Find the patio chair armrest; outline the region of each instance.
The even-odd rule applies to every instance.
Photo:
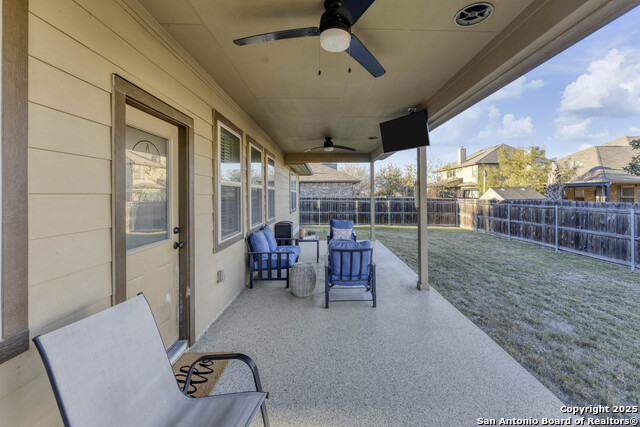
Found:
[[[277,252],[273,251],[275,252],[247,252],[247,255],[266,255],[281,254],[279,253],[286,254],[290,252]]]
[[[215,354],[204,355],[192,363],[189,369],[182,392],[186,395],[190,384],[193,373],[198,363],[204,361],[229,360],[239,360],[243,362],[251,369],[256,387],[256,391],[263,392],[258,369],[254,361],[247,355],[240,353],[221,353]],[[267,392],[266,399],[269,395]]]

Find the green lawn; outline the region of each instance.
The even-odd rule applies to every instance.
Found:
[[[565,403],[572,405],[637,405],[640,401],[640,273],[635,273],[624,267],[584,257],[562,253],[557,254],[549,250],[484,234],[453,228],[429,228],[429,269],[431,285],[498,343]],[[393,227],[377,226],[376,237],[413,269],[417,269],[417,231],[415,227]],[[356,229],[359,239],[369,239],[368,225]],[[304,228],[316,230],[324,238],[327,227],[310,226]]]

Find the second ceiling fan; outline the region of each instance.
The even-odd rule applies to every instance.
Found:
[[[234,40],[235,44],[241,46],[263,42],[286,39],[319,36],[322,48],[330,52],[339,52],[344,51],[352,57],[375,77],[381,77],[386,71],[359,39],[351,32],[351,28],[360,18],[375,0],[325,0],[324,4],[325,10],[321,18],[319,27],[309,27],[273,32]]]
[[[323,146],[320,146],[308,149],[303,152],[308,152],[319,149],[323,149],[326,152],[331,152],[335,149],[340,149],[350,151],[357,151],[353,148],[334,144],[331,137],[326,137]]]

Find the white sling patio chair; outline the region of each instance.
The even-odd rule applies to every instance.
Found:
[[[258,371],[252,360],[245,355],[234,353],[203,356],[200,360],[219,360],[238,359],[244,361],[252,369],[257,391],[218,395],[196,398],[186,397],[193,370],[198,362],[192,365],[183,389],[179,388],[150,308],[142,294],[134,298],[70,325],[33,339],[45,365],[64,424],[68,426],[227,426],[248,426],[261,408],[265,427],[268,423],[265,402],[268,393],[262,392]]]

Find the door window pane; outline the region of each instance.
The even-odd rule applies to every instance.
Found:
[[[127,125],[126,131],[126,248],[129,250],[169,238],[169,206],[167,198],[169,183],[169,160],[168,156],[169,144],[168,140]]]

